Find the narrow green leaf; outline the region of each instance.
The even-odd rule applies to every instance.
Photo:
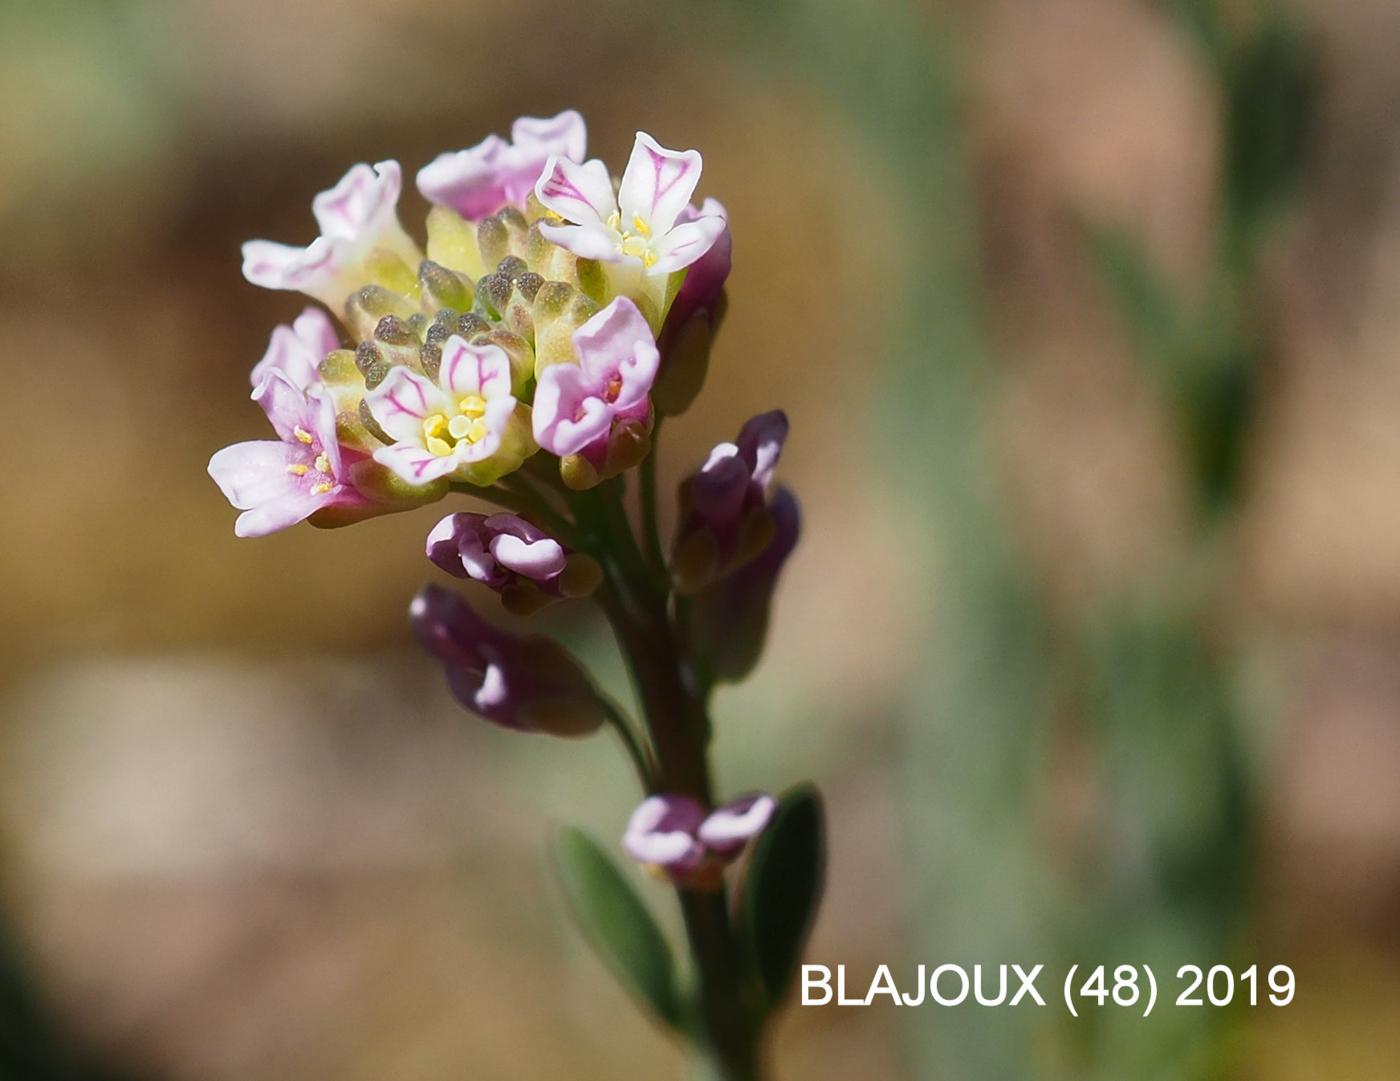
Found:
[[[814,787],[805,784],[789,791],[782,799],[773,821],[756,842],[740,902],[740,919],[744,936],[772,1009],[779,1004],[793,980],[818,910],[824,885],[826,856],[824,815],[821,799]]]
[[[647,908],[596,841],[580,830],[566,826],[555,840],[554,851],[557,870],[574,917],[585,937],[627,990],[648,1004],[666,1024],[679,1028],[681,1020],[680,1001],[676,986],[674,961],[669,945]]]

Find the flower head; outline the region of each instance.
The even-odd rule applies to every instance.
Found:
[[[372,166],[363,163],[353,166],[334,187],[315,196],[311,207],[322,234],[304,249],[264,240],[249,241],[243,245],[243,273],[249,282],[266,288],[301,291],[337,310],[354,289],[375,278],[375,256],[396,264],[401,271],[417,267],[422,255],[399,223],[396,209],[402,181],[400,165],[391,159]]]
[[[375,459],[412,484],[446,477],[486,485],[517,468],[534,449],[529,429],[529,407],[520,404],[512,392],[512,369],[509,356],[499,345],[472,343],[455,334],[443,344],[436,384],[406,365],[395,365],[364,399],[375,421],[394,443],[373,453]]]
[[[317,384],[299,388],[284,371],[273,367],[254,391],[252,398],[262,406],[279,438],[275,440],[236,443],[217,452],[209,462],[208,471],[233,506],[243,511],[234,528],[240,537],[260,536],[291,526],[322,510],[337,506],[358,507],[370,503],[350,482],[348,457],[336,441],[335,411],[328,394]]]
[[[747,843],[765,829],[776,808],[776,801],[766,794],[754,793],[730,802],[707,815],[697,800],[684,795],[664,794],[648,797],[632,814],[622,840],[625,850],[641,863],[692,889],[717,889],[724,867],[737,858]]]
[[[723,217],[709,213],[686,220],[682,219],[701,175],[702,159],[697,150],[673,151],[660,146],[649,134],[638,132],[629,161],[616,194],[606,166],[596,159],[580,164],[558,155],[550,157],[534,189],[539,202],[562,221],[540,227],[544,236],[581,257],[608,262],[634,262],[649,276],[667,275],[690,265],[706,253],[726,227]]]
[[[605,475],[620,426],[631,432],[650,430],[651,416],[649,393],[657,372],[659,354],[649,325],[633,301],[620,296],[575,331],[572,338],[580,363],[551,365],[539,375],[533,411],[535,437],[540,446],[562,457],[583,456],[600,475]]]
[[[426,549],[428,558],[441,569],[457,577],[478,581],[500,594],[506,608],[524,615],[560,598],[587,595],[598,585],[602,574],[595,560],[585,554],[571,551],[527,520],[511,513],[484,514],[461,512],[445,516],[428,535]]]
[[[523,206],[551,155],[574,163],[583,160],[586,147],[586,127],[582,117],[575,110],[567,110],[551,118],[522,117],[513,122],[511,142],[492,135],[469,149],[440,155],[417,174],[417,187],[430,202],[453,209],[468,221],[477,221],[507,206]]]
[[[515,636],[485,623],[457,594],[430,585],[420,592],[410,606],[410,622],[423,647],[444,664],[450,688],[464,707],[505,728],[567,736],[584,735],[598,728],[604,720],[604,712],[584,672],[560,645],[542,636]]]

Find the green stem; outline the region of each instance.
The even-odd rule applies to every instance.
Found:
[[[662,418],[658,417],[655,422],[652,434],[652,452],[646,456],[639,467],[639,493],[641,521],[646,552],[656,572],[664,577],[667,573],[667,561],[660,535],[656,488],[656,462]]]
[[[669,616],[669,594],[642,553],[623,506],[621,482],[611,481],[590,492],[567,494],[583,535],[607,573],[598,596],[630,668],[655,753],[654,790],[691,796],[707,807],[714,806],[707,752],[709,727],[706,693],[694,677]],[[730,920],[726,893],[677,890],[698,984],[698,1048],[714,1081],[760,1081],[759,1031],[751,1005],[749,971]]]

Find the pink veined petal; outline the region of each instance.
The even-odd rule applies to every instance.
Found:
[[[373,457],[375,461],[389,469],[402,479],[411,484],[421,485],[448,475],[456,468],[458,463],[452,455],[437,456],[417,444],[406,442],[401,442],[375,451]]]
[[[668,274],[693,264],[706,254],[724,232],[727,226],[725,220],[717,216],[708,216],[677,225],[653,244],[653,250],[657,257],[656,262],[647,269],[649,274]]]
[[[475,344],[455,335],[444,342],[438,382],[444,393],[455,401],[469,394],[478,394],[487,398],[509,393],[511,388],[511,370],[509,357],[500,346],[493,344]]]
[[[567,221],[580,225],[603,224],[618,209],[607,167],[602,161],[595,159],[579,164],[555,154],[548,158],[535,187],[536,195],[544,206]]]
[[[556,155],[577,162],[582,161],[586,150],[586,125],[580,113],[569,108],[550,118],[521,117],[512,124],[512,139],[517,149],[539,154],[541,164],[550,155]]]
[[[319,307],[307,307],[290,327],[283,325],[274,328],[267,350],[252,371],[250,379],[254,387],[261,383],[271,369],[275,368],[284,372],[296,386],[304,388],[319,380],[318,365],[325,355],[338,347],[338,337],[329,319]]]
[[[313,214],[324,237],[338,237],[353,241],[364,240],[366,232],[376,231],[395,211],[402,184],[402,171],[397,161],[387,160],[371,166],[362,163],[354,165],[334,187],[318,194],[312,202]]]
[[[618,297],[575,331],[572,338],[580,359],[580,365],[595,391],[602,391],[610,380],[620,376],[622,385],[614,400],[619,409],[634,405],[646,396],[654,380],[659,363],[659,354],[649,325],[633,301],[625,297]]]
[[[485,460],[495,455],[501,446],[503,435],[518,402],[513,396],[505,395],[488,400],[483,418],[487,429],[486,435],[475,443],[462,441],[454,448],[453,457],[458,464],[469,464]]]
[[[242,442],[221,449],[212,456],[208,465],[209,474],[232,505],[239,510],[248,510],[266,503],[283,499],[306,487],[287,467],[307,465],[311,456],[306,449],[282,442],[266,440]]]
[[[430,415],[446,412],[446,403],[439,388],[422,376],[402,366],[394,366],[381,384],[368,392],[365,399],[374,418],[389,436],[400,442],[418,443],[422,436],[422,421]]]
[[[506,186],[514,167],[512,149],[506,141],[495,135],[491,135],[475,146],[461,151],[441,154],[417,173],[416,182],[420,191],[429,201],[455,210],[468,220],[475,221],[494,213],[509,201]]]
[[[541,222],[540,227],[541,234],[548,240],[582,258],[606,262],[618,262],[626,258],[620,248],[621,238],[615,230],[604,224],[595,223],[583,225],[557,225]]]
[[[243,262],[242,271],[246,280],[257,286],[270,289],[314,291],[318,286],[333,279],[350,260],[349,243],[339,238],[319,237],[306,247],[300,248],[265,240],[248,241],[242,246]]]
[[[325,506],[337,501],[339,494],[334,490],[317,494],[306,488],[299,488],[292,492],[241,513],[235,524],[235,535],[245,538],[263,536],[297,524]]]
[[[622,216],[622,228],[630,230],[636,218],[648,225],[654,235],[660,236],[670,230],[687,206],[699,180],[702,168],[702,158],[698,150],[672,151],[661,146],[648,134],[638,131],[631,155],[620,184],[618,202]]]
[[[566,560],[565,553],[556,540],[546,537],[531,542],[509,534],[502,533],[493,538],[490,544],[491,552],[499,563],[510,570],[535,580],[542,581],[552,578],[563,571]]]
[[[577,453],[600,437],[607,434],[611,426],[612,410],[596,393],[590,382],[580,368],[570,364],[549,366],[540,376],[537,384],[532,415],[533,429],[536,441],[542,448],[561,456]]]

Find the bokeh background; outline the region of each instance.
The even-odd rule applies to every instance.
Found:
[[[829,893],[810,955],[829,964],[1001,961],[1293,964],[1300,988],[1292,1007],[1063,1018],[1062,1011],[791,1010],[779,1028],[777,1078],[1382,1080],[1400,1071],[1400,73],[1400,8],[1386,0],[1026,0],[633,2],[5,0],[0,18],[0,262],[4,551],[0,587],[0,1075],[28,1081],[437,1081],[683,1077],[680,1053],[648,1026],[569,929],[543,850],[560,822],[615,838],[635,798],[622,756],[606,739],[566,744],[494,731],[457,711],[407,637],[403,606],[430,569],[417,553],[438,508],[339,530],[241,542],[203,464],[217,447],[261,432],[245,373],[300,301],[241,281],[241,240],[310,238],[309,199],[355,161],[399,157],[407,171],[527,115],[582,108],[594,152],[621,163],[636,127],[706,154],[702,191],[727,203],[737,241],[730,311],[701,403],[667,430],[659,470],[672,482],[754,411],[782,405],[795,423],[783,471],[806,505],[806,536],[783,585],[765,666],[718,701],[719,778],[729,792],[814,778],[826,793],[833,834]],[[620,688],[624,678],[597,623],[578,612],[552,622]],[[412,230],[426,208],[410,191],[401,212]]]

